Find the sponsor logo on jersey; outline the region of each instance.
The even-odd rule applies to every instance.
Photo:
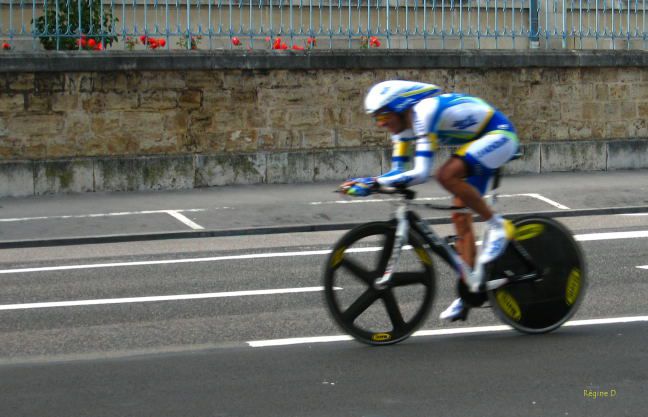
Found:
[[[501,138],[482,149],[480,150],[476,153],[476,157],[480,158],[489,153],[490,153],[506,144],[508,142],[508,138],[505,137],[501,137]]]
[[[452,126],[458,129],[463,130],[475,125],[479,124],[478,123],[477,119],[472,115],[468,115],[465,119],[461,120],[455,121]]]

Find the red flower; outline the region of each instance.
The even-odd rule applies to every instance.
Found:
[[[309,37],[307,40],[307,45],[309,46],[313,46],[313,47],[317,45],[317,43],[316,38],[312,37]]]
[[[160,38],[159,40],[158,38],[158,43],[160,47],[165,47],[166,43],[165,39]]]
[[[11,49],[11,45],[9,43],[5,42],[2,45],[2,49],[6,50],[10,50]]]
[[[269,42],[267,43],[271,42],[271,40],[270,36],[266,36],[265,38],[265,42]]]
[[[304,50],[305,48],[301,46],[297,45],[293,45],[292,48],[294,50]]]
[[[141,35],[143,36],[139,36],[141,37],[139,38],[142,44],[146,44],[146,39],[148,38],[144,35]]]
[[[99,51],[104,50],[104,47],[102,43],[98,43],[93,49]]]
[[[159,45],[158,44],[157,40],[152,38],[150,39],[149,40],[149,47],[152,49],[157,49]]]
[[[377,37],[373,36],[371,36],[369,42],[370,47],[379,47],[381,46],[381,42],[379,41]]]
[[[241,42],[239,38],[237,37],[233,37],[231,40],[231,41],[234,46],[237,46],[241,45]]]
[[[274,41],[272,49],[281,49],[281,43],[282,45],[281,38],[279,37],[277,37]]]
[[[89,48],[93,48],[95,47],[97,43],[96,42],[93,38],[91,38],[87,41],[87,45]]]
[[[288,49],[288,47],[286,43],[281,43],[280,49],[284,50],[287,49]]]

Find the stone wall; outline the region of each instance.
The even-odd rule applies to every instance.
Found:
[[[648,167],[648,160],[635,154],[647,150],[648,124],[648,60],[643,52],[568,52],[392,51],[343,52],[279,53],[257,51],[246,54],[226,53],[97,54],[85,53],[7,54],[0,61],[0,158],[4,161],[0,171],[0,183],[22,174],[35,193],[192,187],[238,183],[312,181],[374,174],[388,165],[389,135],[374,128],[370,119],[362,111],[362,98],[368,87],[378,81],[392,78],[426,80],[446,89],[479,95],[511,116],[528,151],[517,172],[535,172],[548,170],[625,168],[622,161],[635,158],[629,168]],[[0,186],[0,195],[31,193],[10,191],[10,185]],[[609,154],[616,147],[628,157]]]

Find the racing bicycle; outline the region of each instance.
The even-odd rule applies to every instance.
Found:
[[[415,201],[416,192],[405,188],[381,189],[377,193],[398,195],[392,220],[370,222],[351,229],[335,243],[324,267],[324,297],[331,316],[339,327],[358,341],[372,345],[385,345],[398,343],[406,339],[422,325],[431,309],[435,292],[435,268],[433,254],[450,267],[459,278],[471,270],[460,257],[454,247],[455,236],[441,237],[412,208],[419,205],[435,209],[441,207]],[[515,234],[504,253],[486,266],[483,280],[477,293],[471,292],[461,279],[457,279],[459,292],[465,302],[474,307],[480,306],[487,301],[501,321],[524,333],[545,333],[557,329],[575,313],[585,294],[586,284],[586,267],[582,251],[567,228],[552,218],[532,214],[514,218]],[[458,209],[454,207],[442,207],[446,209]]]

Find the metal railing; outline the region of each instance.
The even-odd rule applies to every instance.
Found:
[[[15,49],[88,49],[88,41],[94,49],[129,49],[160,48],[168,49],[279,48],[326,48],[489,49],[551,48],[600,49],[645,49],[647,45],[646,16],[646,0],[326,0],[11,0],[0,0],[0,41]]]

